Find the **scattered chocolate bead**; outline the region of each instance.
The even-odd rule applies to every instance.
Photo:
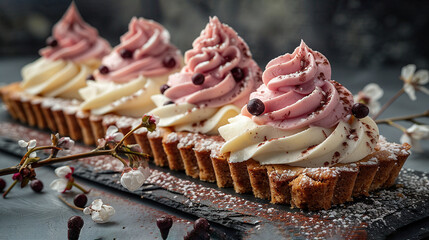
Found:
[[[210,225],[208,221],[206,221],[208,220],[204,218],[201,218],[197,219],[194,223],[194,228],[199,231],[203,230],[204,231],[208,231],[210,229]]]
[[[99,70],[100,74],[103,74],[104,75],[109,73],[109,68],[107,66],[101,65],[103,66],[100,66],[98,70]]]
[[[187,235],[185,235],[184,240],[208,240],[210,239],[210,235],[209,233],[210,229],[210,225],[208,221],[207,220],[203,218],[198,218],[194,223],[194,229],[187,233]]]
[[[33,180],[32,180],[30,184],[31,189],[35,192],[38,193],[42,191],[44,186],[42,182],[43,181],[41,181],[37,179]]]
[[[234,78],[236,82],[240,82],[244,77],[244,73],[242,69],[238,67],[236,67],[231,70],[232,75]]]
[[[162,62],[164,67],[168,68],[172,68],[176,66],[176,59],[175,61],[174,57],[170,56],[166,56],[163,60]]]
[[[162,216],[162,217],[156,219],[156,223],[159,229],[160,229],[161,235],[164,240],[167,239],[168,235],[173,223],[173,221],[171,217]]]
[[[76,195],[73,201],[75,205],[76,206],[82,208],[84,208],[87,203],[88,200],[86,195],[84,194],[79,194],[77,195]]]
[[[68,239],[71,240],[78,240],[79,238],[80,232],[84,224],[84,223],[83,219],[79,216],[72,216],[68,221]]]
[[[0,178],[0,192],[4,192],[3,191],[6,186],[6,183],[4,179]]]
[[[163,95],[165,91],[169,88],[170,88],[170,86],[166,84],[163,84],[160,88],[161,95],[162,93]]]
[[[163,104],[164,106],[167,105],[174,104],[174,102],[172,101],[168,101]]]
[[[93,75],[91,74],[87,76],[86,80],[90,80],[94,81],[95,79]]]
[[[127,49],[121,49],[120,52],[119,51],[121,57],[125,59],[129,59],[133,57],[133,52]]]
[[[55,38],[51,36],[52,37],[48,37],[46,40],[46,45],[51,47],[55,47],[58,46],[58,42]]]
[[[255,98],[249,101],[247,105],[247,109],[252,115],[257,116],[261,115],[265,110],[265,106],[263,102],[259,99]]]
[[[195,73],[192,77],[192,80],[193,84],[198,85],[202,85],[204,83],[205,77],[203,74],[199,73]]]
[[[360,103],[355,103],[352,107],[352,114],[357,118],[363,118],[367,116],[368,116],[369,112],[369,108],[364,104]]]

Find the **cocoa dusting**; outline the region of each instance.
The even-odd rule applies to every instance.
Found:
[[[317,146],[318,145],[313,145],[309,146],[306,150],[304,150],[300,153],[305,154],[306,153]]]

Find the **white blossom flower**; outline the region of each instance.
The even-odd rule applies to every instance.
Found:
[[[37,141],[33,139],[27,142],[23,140],[19,140],[18,143],[19,146],[25,148],[27,148],[27,151],[29,151],[34,148],[36,147]],[[37,154],[36,152],[32,152],[29,156],[30,158],[34,158],[38,155]]]
[[[148,167],[139,167],[138,169],[134,170],[129,168],[123,173],[120,181],[122,186],[130,191],[134,191],[138,189],[143,185],[147,178],[151,175],[150,171]]]
[[[403,143],[407,143],[411,145],[416,152],[422,152],[423,150],[419,141],[423,139],[429,139],[429,125],[420,125],[414,124],[409,128],[408,128],[406,132],[401,136],[400,141],[403,145]]]
[[[384,92],[382,88],[377,84],[373,83],[369,83],[371,84],[366,85],[358,94],[354,96],[354,101],[357,103],[362,103],[368,106],[369,109],[371,114],[373,115],[379,112],[380,108],[380,104],[379,99],[383,96]]]
[[[425,88],[423,85],[427,84],[429,81],[429,74],[428,70],[420,70],[416,72],[416,65],[412,64],[403,67],[401,71],[401,77],[400,77],[404,82],[404,87],[403,85],[404,90],[413,101],[416,100],[415,89],[419,90],[423,92],[428,95],[429,95],[429,89]]]
[[[50,187],[51,189],[61,193],[63,193],[66,191],[71,189],[73,181],[72,175],[74,171],[74,167],[65,166],[60,167],[55,169],[55,173],[59,178],[51,182]]]
[[[105,138],[107,142],[119,142],[124,136],[124,134],[120,132],[119,132],[117,127],[113,125],[112,125],[110,126],[109,126],[106,132],[106,134]]]
[[[64,193],[66,191],[70,189],[67,189],[69,184],[69,180],[64,178],[59,178],[54,180],[53,180],[50,185],[50,187],[51,189],[60,193]]]
[[[60,178],[62,178],[69,179],[74,171],[74,168],[69,166],[61,166],[63,167],[59,167],[55,169],[55,174]]]
[[[87,215],[91,215],[93,221],[97,223],[104,223],[108,221],[115,213],[115,209],[111,206],[103,203],[104,202],[100,199],[95,199],[90,206],[86,207],[83,211],[83,213]]]
[[[105,147],[106,143],[107,143],[105,139],[103,138],[101,138],[97,140],[97,146],[98,148],[102,148]]]
[[[71,137],[63,137],[58,140],[57,148],[58,147],[59,147],[66,151],[71,149],[74,146],[75,142],[71,139],[69,138]]]

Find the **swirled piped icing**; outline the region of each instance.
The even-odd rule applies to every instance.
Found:
[[[79,14],[73,1],[67,11],[59,22],[54,26],[53,33],[53,38],[55,43],[40,50],[41,57],[36,61],[25,66],[22,70],[23,81],[21,87],[28,93],[32,95],[39,95],[49,97],[55,97],[75,99],[81,99],[78,90],[86,85],[86,78],[95,69],[99,66],[102,57],[106,55],[110,50],[109,42],[98,36],[97,30],[85,23]]]
[[[240,36],[230,27],[221,23],[217,17],[212,17],[209,22],[201,34],[193,43],[193,48],[185,53],[185,66],[180,73],[175,74],[170,77],[168,81],[169,89],[163,94],[176,103],[189,103],[200,106],[211,107],[219,107],[228,104],[233,104],[241,108],[247,102],[249,94],[255,90],[260,84],[260,69],[252,58],[248,46]],[[205,78],[203,85],[195,85],[192,81],[192,76],[196,73],[204,74]],[[244,79],[240,81],[235,81],[231,70],[237,67],[244,72]]]
[[[253,159],[263,164],[284,164],[305,167],[324,167],[342,163],[359,161],[375,150],[379,135],[378,128],[374,121],[368,117],[360,119],[350,116],[353,99],[351,93],[344,87],[331,79],[331,71],[329,62],[323,55],[311,49],[302,41],[300,46],[291,54],[281,56],[269,62],[263,74],[264,84],[255,92],[251,94],[250,99],[257,98],[263,102],[265,109],[263,113],[257,116],[251,115],[246,106],[242,108],[242,114],[229,120],[230,123],[219,129],[220,134],[226,141],[221,150],[224,153],[230,152],[229,162],[240,162]]]
[[[184,131],[199,132],[209,134],[218,134],[218,128],[227,123],[227,119],[238,114],[242,106],[246,103],[251,92],[255,91],[261,83],[261,70],[253,59],[246,43],[231,27],[221,23],[217,17],[212,17],[200,36],[193,43],[193,48],[185,53],[185,65],[181,72],[171,75],[167,83],[169,88],[164,92],[164,96],[160,95],[152,98],[158,107],[151,112],[160,117],[159,126],[165,126],[174,127],[176,131]],[[204,82],[199,85],[194,84],[192,79],[195,74],[200,74],[204,76]],[[167,101],[175,102],[174,104],[162,105]]]
[[[170,43],[170,36],[168,31],[161,25],[155,21],[133,17],[129,24],[128,32],[121,36],[119,45],[114,48],[111,53],[102,60],[102,65],[107,67],[110,71],[106,74],[101,74],[98,70],[94,74],[95,79],[99,81],[106,81],[118,83],[126,83],[136,78],[141,75],[145,77],[157,77],[163,75],[169,74],[174,71],[180,70],[182,61],[182,57],[180,52],[175,46]],[[121,57],[121,51],[129,51],[132,56],[128,58]],[[172,58],[174,62],[174,66],[165,66],[165,61]]]
[[[175,46],[170,43],[170,37],[168,31],[161,25],[153,21],[134,17],[130,22],[128,32],[121,36],[120,44],[113,49],[111,53],[102,59],[102,65],[108,69],[107,73],[101,73],[99,69],[94,72],[95,81],[88,81],[88,86],[79,91],[84,101],[81,105],[81,109],[86,110],[91,110],[92,114],[100,115],[112,112],[122,115],[135,117],[139,117],[156,107],[151,100],[151,96],[159,93],[160,86],[166,83],[169,75],[180,70],[183,60],[180,52]],[[124,57],[124,52],[129,55]]]
[[[258,124],[267,124],[284,130],[300,128],[309,126],[332,127],[349,114],[353,103],[353,96],[348,90],[338,83],[331,80],[331,71],[330,64],[326,57],[320,53],[312,50],[302,41],[292,54],[286,54],[275,59],[269,62],[262,76],[264,83],[257,91],[251,94],[250,99],[255,98],[261,99],[265,106],[265,110],[263,114],[259,116],[253,116],[248,112],[246,106],[242,110],[242,114],[251,118]]]
[[[80,15],[73,1],[66,13],[58,23],[56,23],[53,29],[53,37],[57,42],[57,46],[48,46],[40,50],[40,55],[51,60],[70,60],[74,62],[85,62],[94,59],[100,59],[110,52],[110,44],[104,39],[99,37],[97,30],[85,22]]]

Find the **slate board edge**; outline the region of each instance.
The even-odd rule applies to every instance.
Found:
[[[252,229],[256,226],[231,219],[225,222],[219,222],[219,218],[214,217],[218,215],[212,213],[219,213],[219,210],[203,204],[196,204],[191,207],[189,207],[179,202],[162,197],[160,198],[153,194],[149,194],[143,190],[140,192],[130,192],[115,182],[116,180],[112,178],[113,173],[108,172],[104,173],[104,172],[97,173],[86,167],[81,167],[79,163],[76,162],[72,164],[76,168],[75,171],[76,176],[83,178],[114,189],[129,193],[136,196],[144,196],[145,198],[179,210],[185,213],[197,216],[198,217],[204,217],[213,222],[218,223],[228,228],[231,228],[238,231],[239,236]],[[401,219],[397,219],[393,214],[383,217],[384,222],[389,218],[396,219],[398,221],[392,221],[389,226],[382,224],[374,223],[366,229],[369,239],[383,239],[393,233],[398,229],[409,225],[417,221],[427,218],[429,215],[429,201],[423,206],[418,206],[419,209],[407,209],[407,211],[401,213]],[[3,151],[16,156],[22,156],[26,151],[17,145],[15,140],[0,136],[0,149]],[[270,224],[266,219],[256,217],[261,223]],[[225,210],[221,212],[235,214],[232,216],[237,217],[235,213]],[[65,162],[51,166],[54,167],[65,165]],[[416,214],[415,212],[422,217],[417,219],[412,217]],[[109,175],[110,182],[106,182],[106,175]],[[169,191],[165,189],[163,190],[180,195],[182,194]],[[100,176],[103,176],[103,181],[99,180]],[[403,221],[404,219],[411,220],[411,222]],[[205,211],[204,208],[209,209],[210,210]],[[206,212],[208,214],[201,214]]]

